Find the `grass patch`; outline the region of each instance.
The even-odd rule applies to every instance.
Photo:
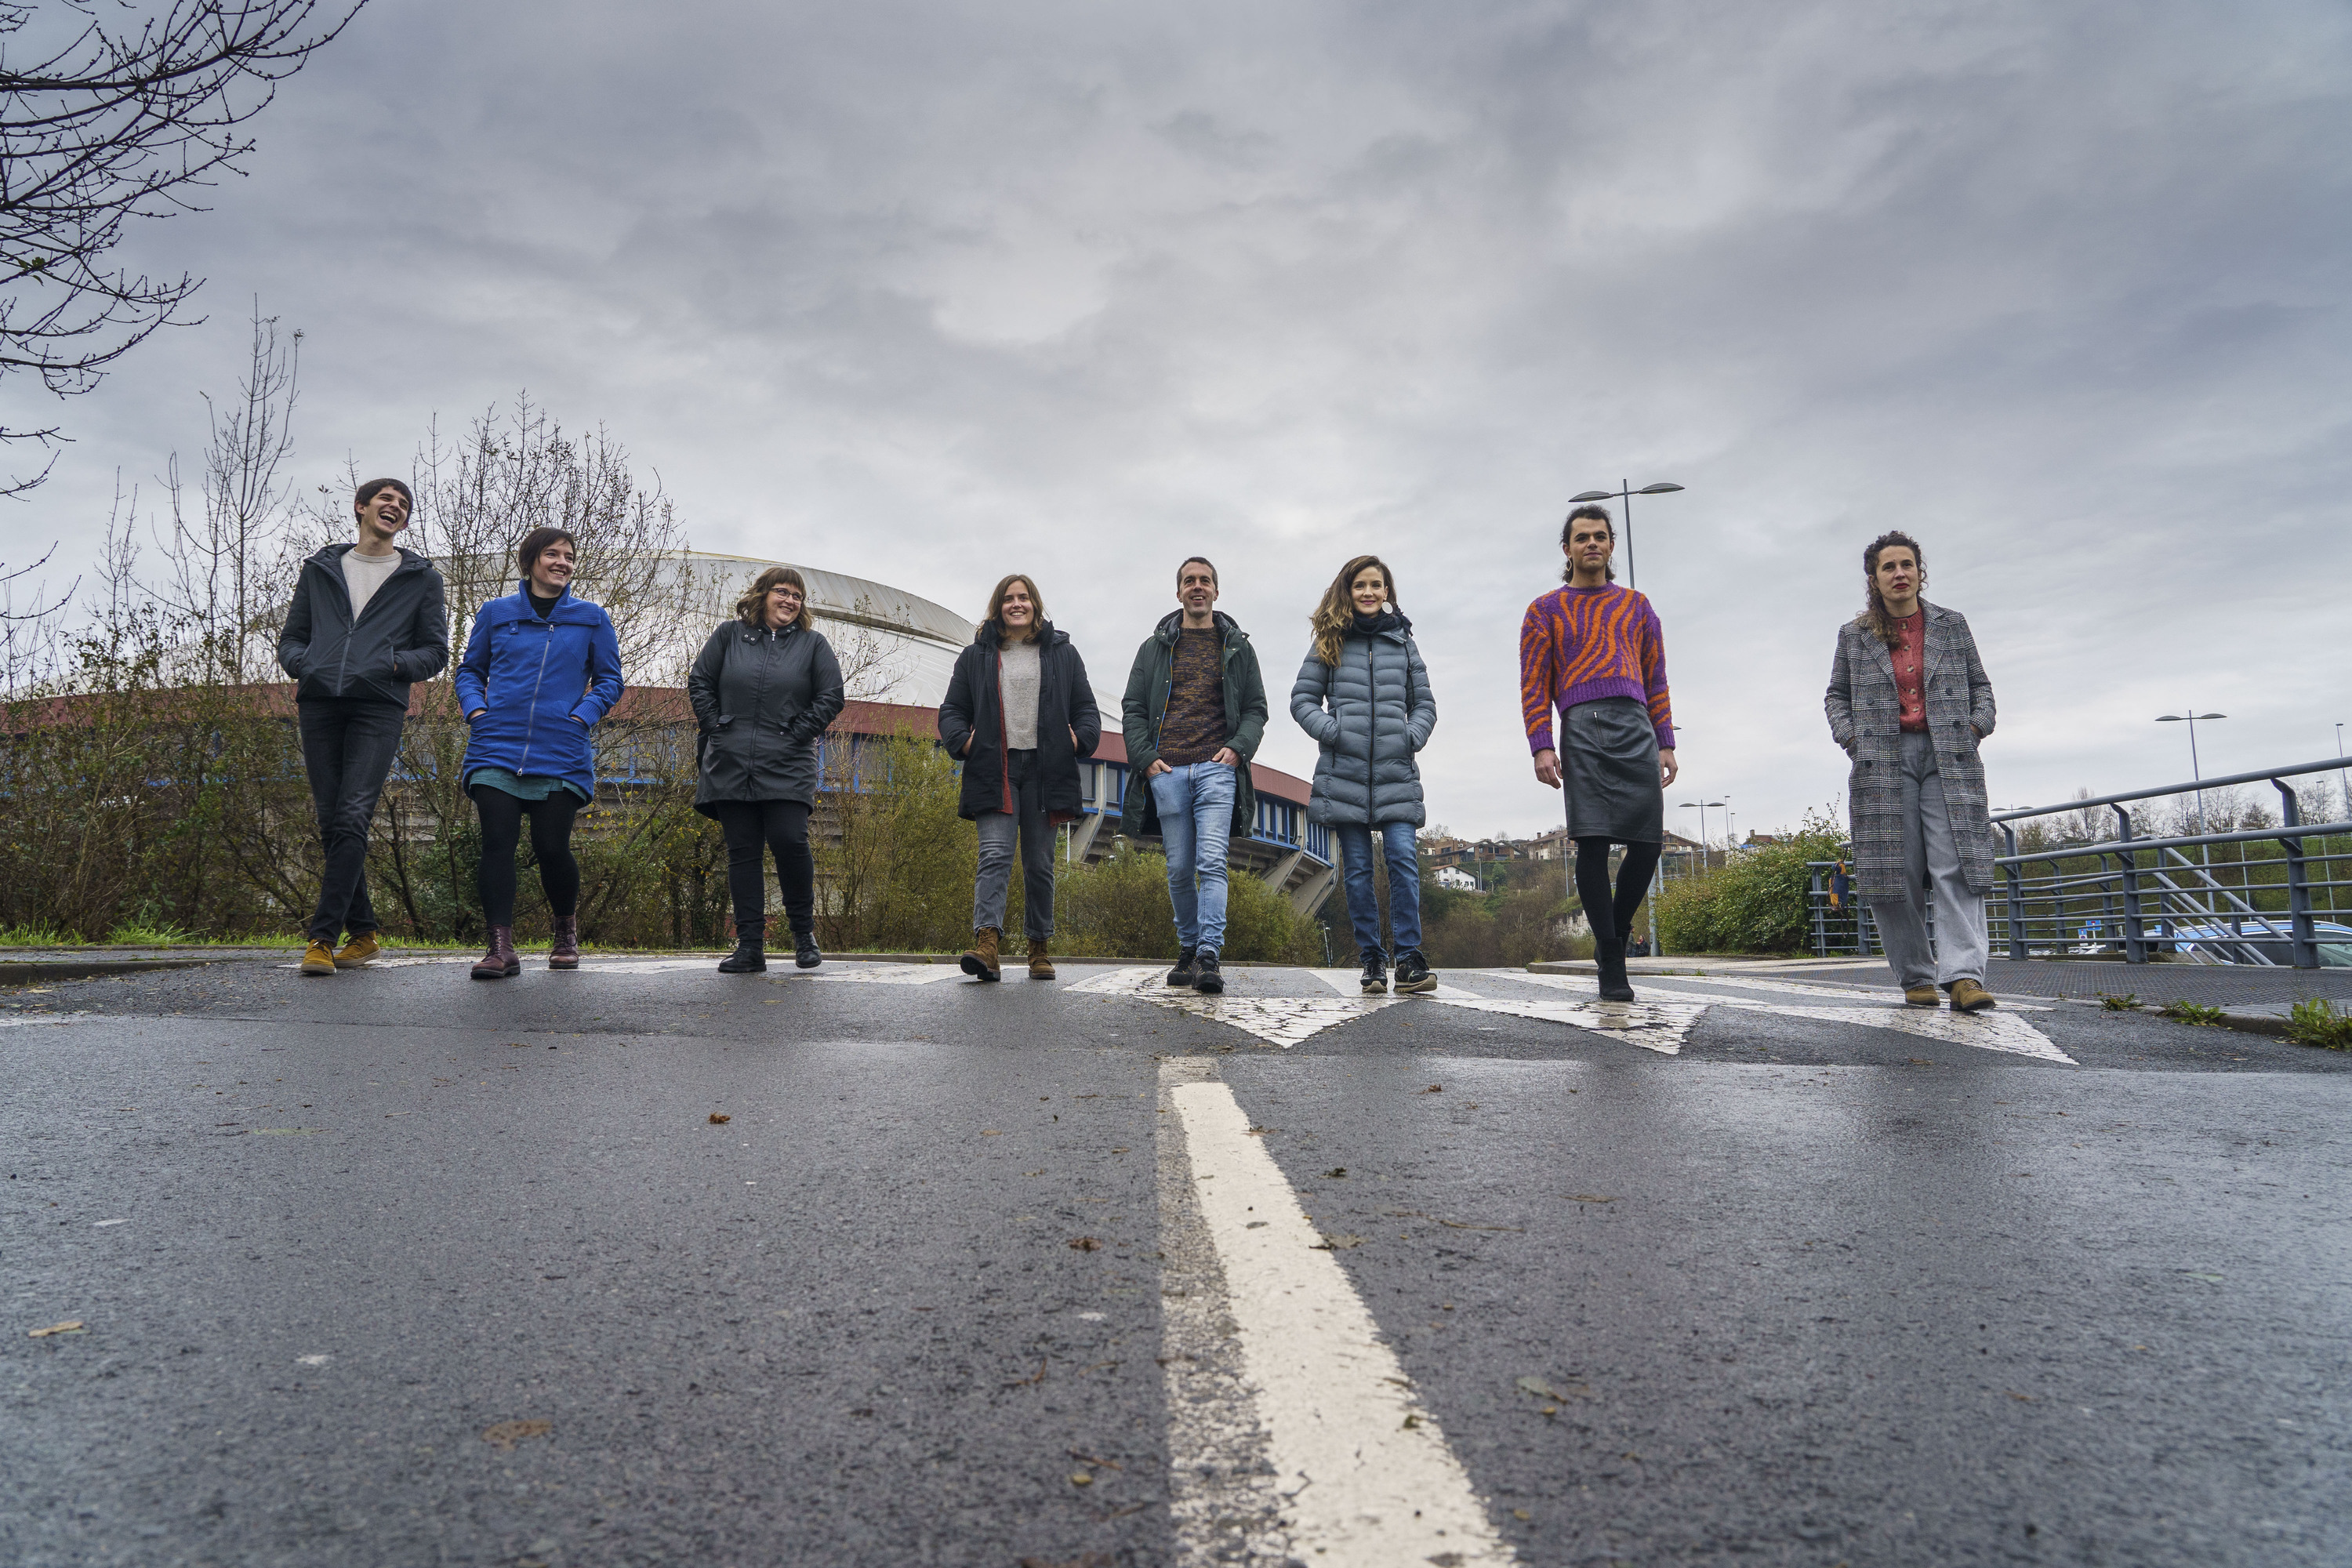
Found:
[[[2352,1050],[2352,1013],[2338,1010],[2331,1001],[2322,998],[2308,998],[2296,1002],[2291,1009],[2286,1035],[2290,1040],[2308,1046],[2338,1050]]]
[[[131,921],[117,924],[108,932],[107,942],[113,945],[184,945],[193,941],[191,933],[174,925],[152,923],[145,921]]]
[[[2105,1011],[2136,1011],[2140,1005],[2136,994],[2109,994],[2102,992],[2098,996]]]
[[[2164,1004],[2158,1010],[2162,1016],[2182,1023],[2199,1026],[2220,1026],[2227,1015],[2221,1007],[2177,999]]]
[[[0,948],[33,947],[41,948],[79,944],[79,937],[68,932],[62,932],[47,926],[15,925],[0,929]]]

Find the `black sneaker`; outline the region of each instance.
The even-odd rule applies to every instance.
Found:
[[[1396,969],[1395,991],[1399,994],[1433,992],[1439,983],[1418,949],[1409,949],[1399,954]]]
[[[795,932],[795,963],[797,967],[806,969],[819,966],[823,961],[823,956],[812,931]]]
[[[1365,951],[1362,955],[1360,982],[1362,994],[1369,995],[1385,994],[1387,990],[1385,954],[1378,949]]]
[[[1179,961],[1165,977],[1165,984],[1173,987],[1191,987],[1196,983],[1198,956],[1196,949],[1187,947],[1181,950]]]
[[[1222,994],[1224,988],[1218,954],[1215,950],[1204,949],[1198,952],[1195,962],[1196,974],[1194,988],[1199,994]]]

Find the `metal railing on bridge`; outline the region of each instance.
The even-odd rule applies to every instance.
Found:
[[[1994,948],[2011,958],[2118,956],[2135,965],[2159,959],[2308,969],[2352,964],[2352,878],[2338,869],[2352,863],[2352,820],[2305,822],[2305,805],[2287,780],[2346,770],[2341,758],[1994,814],[2006,852],[1996,858],[2001,885],[1987,901]],[[2277,826],[2217,833],[2143,837],[2131,805],[2265,783],[2278,793]],[[1810,863],[1809,922],[1814,951],[1822,955],[1880,952],[1874,923],[1836,862]],[[2032,843],[2021,848],[2020,825],[2073,816],[2073,833],[2025,832]],[[2108,836],[2079,831],[2101,810],[2114,814]],[[2212,849],[2235,846],[2236,858],[2215,861]]]

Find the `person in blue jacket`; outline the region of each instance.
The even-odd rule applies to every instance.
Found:
[[[488,926],[488,952],[470,971],[478,981],[512,976],[521,970],[512,942],[516,853],[526,812],[542,885],[553,915],[550,969],[577,969],[580,869],[570,844],[575,813],[596,791],[591,729],[612,710],[624,690],[616,634],[604,610],[571,594],[578,544],[567,531],[544,525],[529,532],[517,550],[523,578],[514,594],[485,603],[477,616],[453,685],[471,730],[463,766],[464,785],[478,809],[482,837],[477,882]]]

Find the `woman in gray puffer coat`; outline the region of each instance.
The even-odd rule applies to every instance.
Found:
[[[1290,695],[1291,714],[1320,747],[1308,811],[1309,819],[1328,826],[1339,840],[1348,906],[1362,963],[1362,991],[1382,994],[1388,986],[1374,873],[1373,837],[1377,832],[1389,872],[1390,921],[1394,936],[1397,992],[1432,991],[1438,984],[1421,952],[1417,832],[1426,819],[1415,754],[1427,744],[1437,719],[1433,696],[1408,621],[1396,605],[1393,575],[1377,557],[1365,554],[1347,563],[1310,619],[1316,640]]]

